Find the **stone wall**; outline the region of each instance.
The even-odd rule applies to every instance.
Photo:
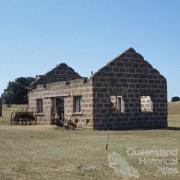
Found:
[[[102,68],[92,77],[93,87],[93,99],[94,105],[93,109],[94,119],[94,129],[122,129],[145,128],[163,128],[167,127],[167,90],[166,79],[143,58],[140,54],[136,53],[134,49],[130,48],[112,61]],[[125,108],[123,112],[112,112],[110,96],[122,96]],[[153,104],[153,112],[142,112],[141,105],[141,96],[150,96]]]
[[[93,91],[92,84],[91,80],[85,79],[78,79],[67,82],[63,81],[54,83],[49,83],[44,86],[43,84],[37,85],[37,87],[33,89],[29,92],[29,111],[37,112],[36,111],[36,100],[39,99],[43,99],[43,113],[39,113],[38,118],[38,123],[42,124],[46,123],[50,124],[51,122],[51,118],[52,98],[54,97],[58,97],[63,96],[64,98],[64,111],[65,119],[70,119],[76,122],[77,126],[79,127],[92,128],[93,126]],[[73,110],[73,97],[76,96],[82,96],[82,111],[78,113],[74,113]]]
[[[36,99],[43,99],[43,113],[38,113],[38,123],[51,123],[51,115],[53,103],[52,98],[55,97],[64,97],[64,111],[65,119],[71,119],[80,127],[99,129],[127,129],[140,128],[138,129],[147,128],[167,128],[167,88],[166,79],[155,69],[140,55],[134,49],[130,48],[98,71],[89,79],[83,78],[79,75],[71,68],[64,64],[62,64],[38,79],[29,93],[29,111],[36,112]],[[77,113],[73,112],[73,96],[82,96],[82,111]]]
[[[59,65],[44,75],[40,76],[39,77],[34,83],[34,85],[43,84],[51,83],[54,82],[69,81],[71,80],[83,78],[81,76],[70,67],[64,63],[63,63]]]

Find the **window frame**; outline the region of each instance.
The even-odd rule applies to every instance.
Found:
[[[111,112],[114,113],[125,113],[125,105],[124,101],[123,96],[117,95],[113,95],[115,96],[110,96],[111,106]],[[113,104],[112,100],[113,99],[114,99],[115,97],[115,100]],[[114,109],[113,111],[113,106],[114,105]],[[119,100],[120,98],[120,102]]]
[[[43,99],[36,99],[36,113],[43,113]]]
[[[154,105],[152,100],[152,96],[148,95],[142,95],[144,96],[140,96],[140,106],[141,104],[140,108],[142,113],[153,113],[154,111]],[[144,103],[148,103],[148,105],[147,110],[144,109],[147,109],[143,106],[145,106]],[[142,102],[143,100],[147,102]],[[149,107],[151,110],[148,110]],[[141,99],[144,98],[146,99]]]
[[[81,113],[82,111],[82,96],[80,95],[76,95],[78,96],[73,96],[73,113]]]

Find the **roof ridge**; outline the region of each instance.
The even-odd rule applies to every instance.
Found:
[[[33,85],[34,85],[41,81],[42,80],[44,80],[42,79],[47,77],[45,76],[49,76],[47,75],[52,76],[50,74],[58,68],[60,68],[60,69],[64,67],[64,68],[68,70],[69,68],[69,70],[73,75],[73,73],[78,76],[80,77],[78,78],[82,78],[81,74],[80,76],[79,74],[80,73],[78,73],[72,68],[65,63],[61,63],[57,65],[55,65],[57,66],[51,69],[51,70],[40,76],[37,77],[40,77],[36,79],[33,83]],[[60,76],[60,74],[57,75]]]
[[[120,57],[126,53],[130,52],[131,53],[137,53],[135,49],[131,47],[130,47],[126,49],[121,53],[117,56],[115,57],[111,60],[105,65],[98,70],[93,74],[94,75],[90,77],[93,77],[104,68],[109,65],[116,59]]]

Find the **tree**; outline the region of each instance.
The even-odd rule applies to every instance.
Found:
[[[7,88],[8,89],[5,89],[2,95],[2,97],[3,103],[8,104],[27,104],[28,102],[28,90],[31,85],[31,84],[35,79],[32,77],[20,77],[16,79],[14,80],[16,81],[9,82]]]
[[[180,101],[180,97],[176,96],[174,97],[172,97],[171,102],[173,102]]]

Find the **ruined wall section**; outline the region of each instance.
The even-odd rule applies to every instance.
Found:
[[[93,99],[94,103],[94,129],[121,129],[144,128],[163,128],[167,127],[167,88],[166,79],[143,58],[140,54],[136,53],[134,49],[130,48],[98,71],[92,78],[94,95]],[[124,104],[124,112],[116,112],[112,113],[110,97],[112,96],[122,96]],[[153,103],[153,112],[142,112],[141,105],[141,96],[150,96]]]

